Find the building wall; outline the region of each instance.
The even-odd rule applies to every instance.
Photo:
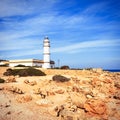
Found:
[[[25,59],[27,60],[10,60],[9,62],[9,66],[12,67],[19,65],[32,66],[37,66],[43,68],[41,67],[45,68],[43,67],[44,63],[42,60],[28,59],[30,60]],[[54,68],[54,63],[49,64],[51,63],[47,63],[51,66],[48,68]]]
[[[42,68],[42,65],[44,64],[40,63],[33,63],[33,66],[37,66]]]
[[[30,62],[32,63],[25,63],[21,62],[23,63],[10,63],[9,66],[12,67],[19,65],[32,66],[37,66],[42,68],[43,64],[41,63],[36,63]],[[54,64],[50,64],[51,68],[54,68]]]
[[[5,63],[4,62],[0,62],[0,65],[5,65]]]
[[[7,61],[0,61],[0,65],[5,65],[10,63]]]
[[[9,66],[12,67],[19,65],[32,66],[33,66],[33,63],[31,62],[26,63],[28,62],[23,63],[25,62],[18,62],[16,63],[9,63]]]

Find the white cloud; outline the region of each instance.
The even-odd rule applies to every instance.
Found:
[[[67,46],[59,47],[60,48],[55,48],[51,50],[53,53],[56,52],[66,52],[71,53],[69,52],[74,53],[80,51],[81,48],[82,50],[86,48],[96,48],[105,47],[116,46],[120,45],[120,40],[114,40],[116,41],[110,40],[94,40],[96,41],[91,41],[81,42]]]
[[[13,53],[10,55],[7,56],[12,58],[13,57],[19,57],[31,55],[38,55],[36,54],[42,55],[43,51],[41,50],[29,50],[31,51],[28,50],[24,52],[23,51],[21,52],[16,52],[15,54]]]
[[[108,8],[106,7],[108,3],[109,2],[105,2],[101,1],[103,2],[98,2],[93,4],[85,9],[82,13],[84,15],[91,15],[91,16],[95,15],[95,14],[105,10],[106,9]],[[104,8],[104,9],[103,10],[103,8]]]
[[[115,41],[107,40],[99,40],[95,41],[89,41],[76,43],[71,45],[67,45],[62,47],[57,48],[53,48],[51,49],[51,53],[70,53],[72,54],[85,51],[87,49],[93,49],[93,48],[97,49],[101,48],[101,49],[105,48],[106,50],[108,46],[109,47],[114,46],[114,47],[120,45],[120,41],[118,40],[117,39],[115,43]],[[42,46],[41,49],[28,49],[28,51],[26,47],[26,50],[16,51],[14,51],[10,53],[7,52],[5,55],[6,55],[6,58],[19,57],[31,55],[42,55],[43,51]],[[2,53],[1,56],[3,58],[5,57]],[[18,48],[19,50],[19,45]],[[13,48],[14,50],[14,47]]]
[[[51,10],[52,6],[57,2],[54,0],[50,1],[52,0],[33,0],[35,1],[29,0],[0,0],[0,17],[6,17],[18,15],[27,15],[32,14],[36,12],[46,12],[46,8],[47,6],[47,10]]]
[[[38,39],[34,38],[36,39],[33,38],[29,39],[31,38],[27,39],[25,37],[22,41],[22,37],[21,39],[16,39],[18,40],[13,39],[9,41],[10,40],[5,41],[1,41],[0,47],[0,51],[4,51],[15,50],[23,50],[30,49],[30,51],[33,49],[39,49],[37,48],[41,49],[43,40],[42,39]]]
[[[9,2],[10,0],[3,0],[1,1],[1,3],[6,5],[7,6],[2,9],[5,9],[7,11],[0,13],[0,16],[2,13],[6,13],[10,11],[11,11],[11,16],[13,11],[16,12],[16,15],[19,15],[19,13],[17,13],[17,10],[12,10],[8,7],[14,6],[19,9],[21,10],[21,15],[26,11],[28,10],[30,12],[28,8],[29,8],[29,7],[34,7],[39,10],[32,10],[35,12],[39,12],[39,14],[38,16],[29,18],[22,21],[16,20],[16,21],[9,18],[4,18],[2,23],[5,28],[5,34],[7,34],[6,31],[10,31],[12,30],[13,35],[10,33],[13,37],[16,36],[21,37],[38,34],[49,33],[47,32],[53,33],[59,31],[68,31],[69,28],[69,31],[74,30],[72,31],[77,31],[76,35],[79,31],[81,31],[101,29],[105,30],[106,28],[107,30],[113,25],[109,25],[105,24],[103,27],[104,22],[103,24],[100,20],[100,17],[98,21],[94,13],[99,12],[100,8],[101,10],[103,6],[104,8],[104,3],[96,4],[90,6],[81,12],[80,13],[69,16],[63,15],[59,15],[59,11],[56,10],[55,13],[52,7],[52,6],[56,5],[57,2],[55,0],[49,1],[51,0],[47,0],[43,2],[40,0],[35,0],[34,4],[32,1],[27,2],[24,0],[19,1],[15,2],[15,0],[11,0],[13,2]],[[44,9],[46,9],[46,11],[52,11],[50,12],[45,12],[44,14]],[[37,8],[39,5],[39,9]],[[2,5],[1,6],[0,8],[2,8]],[[7,4],[9,3],[9,5]],[[28,7],[26,6],[30,6]],[[22,12],[23,10],[23,13]],[[90,13],[92,14],[89,14]],[[4,37],[4,34],[3,35]]]

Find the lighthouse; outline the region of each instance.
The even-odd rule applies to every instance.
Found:
[[[43,60],[44,64],[43,62],[43,68],[51,68],[50,63],[50,42],[48,37],[45,37],[43,43]]]

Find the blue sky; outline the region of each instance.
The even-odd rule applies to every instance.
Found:
[[[29,59],[27,58],[43,59],[43,40],[45,36],[49,37],[51,44],[51,59],[55,61],[58,67],[58,59],[60,62],[60,66],[65,65],[69,65],[70,67],[81,68],[96,67],[100,67],[105,69],[120,68],[120,25],[120,4],[119,0],[0,0],[0,59],[9,59],[7,60],[16,59]]]

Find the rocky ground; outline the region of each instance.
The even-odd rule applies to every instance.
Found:
[[[42,70],[48,74],[45,76],[34,77],[36,76],[29,77],[9,76],[3,76],[3,72],[6,69],[0,68],[0,78],[5,79],[6,83],[0,83],[0,120],[30,120],[28,119],[35,120],[120,120],[120,73],[113,73],[105,71],[99,70]],[[53,76],[57,74],[62,75],[70,79],[64,82],[58,81],[53,80]]]

